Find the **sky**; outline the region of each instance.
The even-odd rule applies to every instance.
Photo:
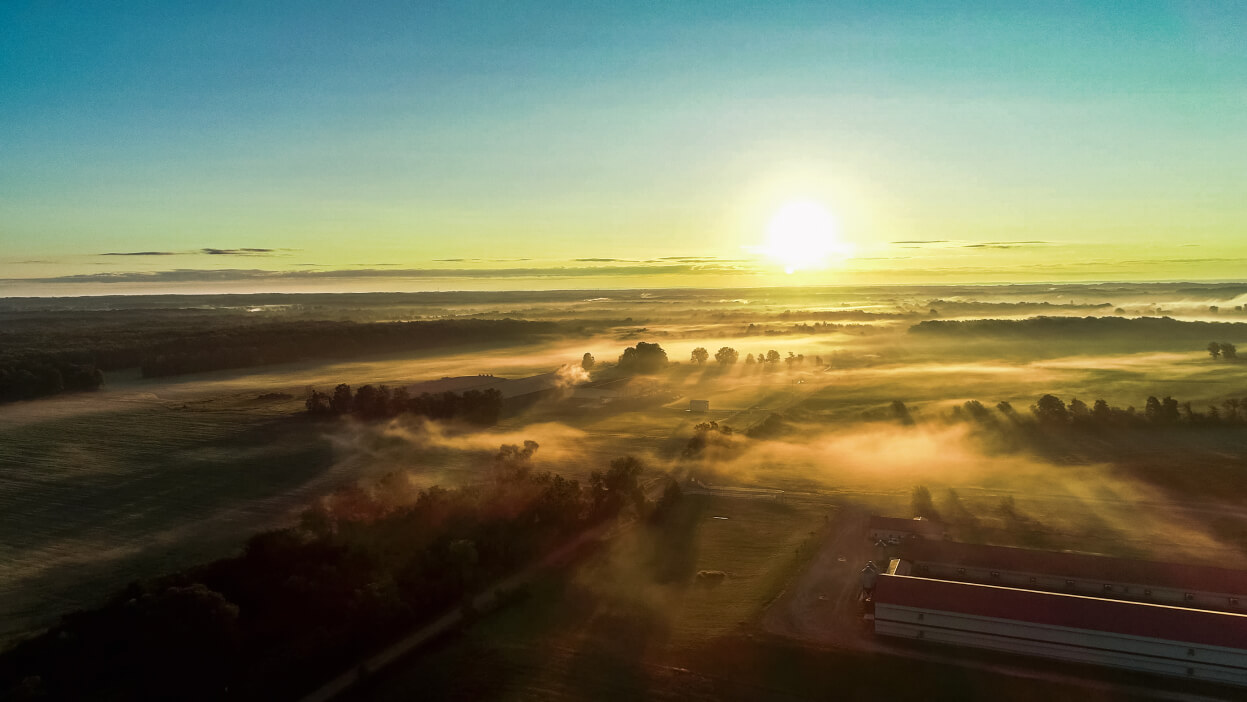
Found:
[[[526,2],[53,2],[14,0],[0,4],[0,277],[0,296],[234,291],[586,288],[808,284],[1242,279],[1247,255],[1247,4],[1236,2]],[[776,213],[792,203],[814,203],[829,215],[840,254],[796,268],[767,247]]]

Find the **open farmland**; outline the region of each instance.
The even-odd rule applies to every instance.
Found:
[[[691,688],[670,668],[685,655],[750,628],[768,602],[778,595],[825,531],[831,504],[786,504],[773,499],[688,495],[662,524],[631,529],[586,558],[570,576],[549,575],[532,584],[529,598],[494,615],[486,626],[479,627],[413,666],[402,668],[371,691],[375,699],[400,699],[416,686],[432,698],[463,694],[499,699],[615,699],[697,693],[696,680]],[[697,576],[704,571],[723,573],[722,579]]]
[[[809,330],[828,310],[754,308],[733,296],[714,314],[692,318],[676,303],[631,299],[622,310],[637,319],[586,326],[591,332],[521,346],[486,344],[322,362],[313,361],[150,379],[131,371],[110,374],[101,391],[0,406],[0,554],[7,566],[0,575],[0,634],[11,639],[51,622],[66,610],[93,606],[126,584],[233,554],[257,531],[288,525],[328,493],[350,485],[398,505],[433,486],[479,485],[490,480],[499,446],[538,443],[532,467],[590,485],[592,475],[626,454],[640,459],[652,498],[673,478],[686,488],[682,504],[663,524],[624,534],[600,552],[535,587],[532,600],[470,636],[470,650],[433,655],[483,657],[485,692],[570,699],[609,689],[618,698],[662,688],[725,696],[719,679],[677,672],[686,662],[736,655],[770,603],[832,535],[825,519],[846,510],[911,515],[913,489],[925,485],[943,519],[965,540],[1233,565],[1247,563],[1247,511],[1241,507],[1241,462],[1247,448],[1239,413],[1214,423],[1207,408],[1247,396],[1247,364],[1217,360],[1200,347],[1154,348],[1138,338],[1048,353],[993,356],[991,344],[906,333],[907,324],[928,315],[893,302],[885,319],[858,319],[851,328]],[[309,387],[329,394],[338,383],[398,386],[421,380],[486,373],[514,379],[558,369],[562,390],[508,411],[487,427],[412,415],[309,417],[302,412]],[[1054,429],[1039,423],[1029,408],[1045,393],[1090,403],[1102,396],[1134,425]],[[621,351],[643,340],[661,344],[671,364],[635,376],[616,367]],[[1192,402],[1172,426],[1157,427],[1142,409],[1152,395]],[[689,360],[695,349],[735,348],[742,357],[733,365]],[[836,547],[829,568],[847,572],[856,549]],[[980,400],[990,417],[980,422],[958,413],[967,400]],[[578,310],[547,302],[538,315],[565,321]],[[415,669],[431,686],[448,684],[422,664]],[[585,351],[598,359],[590,374],[576,369]],[[709,401],[709,412],[690,412],[692,399]],[[748,328],[750,314],[770,329]],[[773,350],[779,361],[756,361]]]

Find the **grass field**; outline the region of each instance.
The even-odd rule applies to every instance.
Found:
[[[444,649],[400,669],[375,692],[375,699],[401,699],[417,691],[428,698],[553,699],[619,699],[692,692],[669,668],[671,660],[718,639],[746,630],[802,564],[824,529],[829,506],[809,504],[788,505],[774,500],[687,495],[663,524],[628,530],[566,573],[550,573],[529,587],[526,599],[489,615],[486,625],[475,627]],[[727,576],[715,584],[696,576],[702,570],[723,571]]]

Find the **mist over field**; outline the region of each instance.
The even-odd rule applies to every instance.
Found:
[[[107,369],[100,389],[0,405],[0,551],[4,633],[10,637],[47,624],[68,608],[91,605],[127,582],[232,553],[254,531],[289,523],[319,496],[353,482],[368,486],[386,474],[400,473],[412,490],[474,483],[500,445],[537,441],[540,468],[583,480],[621,455],[640,457],[649,473],[714,485],[863,500],[886,512],[905,513],[913,487],[927,485],[939,505],[952,491],[976,528],[1016,540],[998,506],[1010,497],[1026,527],[1022,538],[1056,547],[1067,537],[1089,539],[1081,548],[1121,547],[1132,553],[1242,563],[1243,540],[1217,538],[1244,532],[1247,518],[1225,492],[1174,481],[1125,447],[1104,450],[1072,441],[1058,450],[1034,437],[997,437],[949,414],[965,401],[1008,402],[1024,417],[1042,394],[1142,410],[1148,396],[1177,398],[1199,411],[1247,395],[1247,365],[1209,356],[1208,342],[1247,342],[1242,290],[1229,286],[1094,285],[803,290],[642,291],[387,296],[247,298],[9,300],[3,313],[6,359],[46,341],[78,353],[88,330],[97,346],[129,343],[108,333],[114,315],[124,327],[150,317],[147,334],[185,334],[172,310],[201,309],[214,326],[305,324],[319,318],[374,320],[526,319],[553,323],[535,336],[374,354],[362,348],[341,359],[316,357],[202,373],[144,378],[136,369]],[[516,378],[561,369],[565,389],[481,429],[435,419],[307,421],[301,411],[309,388],[329,392],[339,383],[404,385],[443,377],[485,374]],[[592,379],[607,378],[622,351],[640,341],[660,344],[673,364],[659,374],[620,379],[604,397],[577,398],[574,387],[592,378],[579,368],[586,351],[598,360]],[[1245,455],[1240,425],[1231,436],[1184,437],[1181,461],[1224,478]],[[685,455],[697,424],[710,420],[734,428],[695,456]],[[724,367],[712,357],[723,346],[738,350],[738,362]],[[709,414],[688,413],[691,399],[710,401]],[[689,360],[695,347],[712,355],[703,367]],[[780,362],[746,364],[777,350]],[[910,418],[899,422],[892,407],[902,401]]]

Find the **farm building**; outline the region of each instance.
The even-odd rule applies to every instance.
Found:
[[[897,559],[878,578],[873,591],[874,630],[879,635],[988,649],[1247,686],[1247,615],[1148,603],[911,576],[908,563]]]
[[[868,525],[869,538],[873,541],[902,541],[916,538],[933,540],[944,539],[946,535],[946,527],[940,522],[922,518],[913,519],[877,516],[871,516]]]
[[[900,554],[913,574],[943,580],[955,580],[1117,599],[1133,600],[1195,608],[1247,613],[1247,572],[1207,566],[1153,562],[1088,554],[1057,552],[943,541],[915,540],[906,544]]]

